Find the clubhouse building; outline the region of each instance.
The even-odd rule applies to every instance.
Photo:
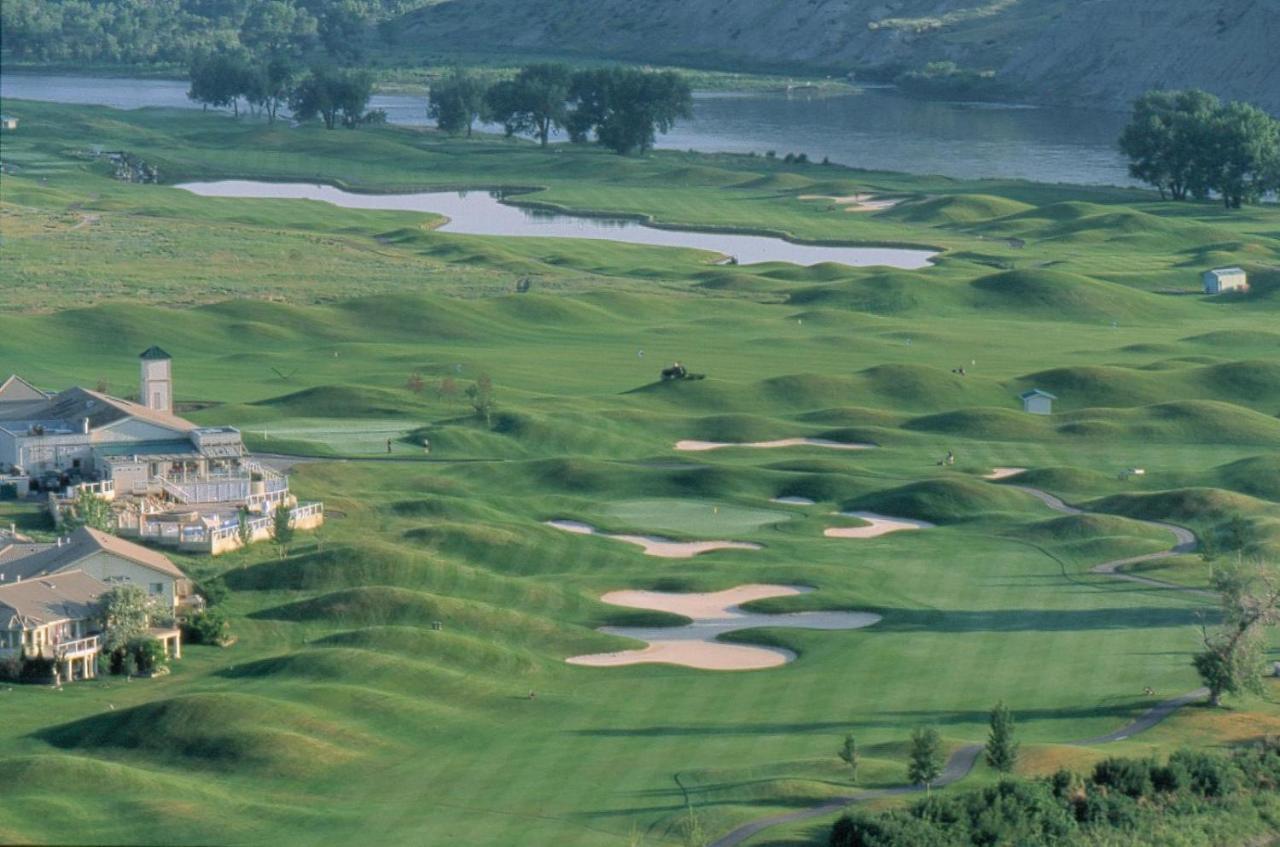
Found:
[[[153,346],[140,354],[140,403],[76,386],[51,395],[15,374],[0,384],[0,496],[25,496],[34,489],[47,493],[54,520],[61,522],[85,493],[109,502],[113,532],[195,552],[219,553],[270,537],[276,508],[284,504],[296,529],[312,529],[324,523],[322,503],[301,503],[289,492],[288,477],[248,456],[239,431],[233,427],[201,427],[174,414],[172,359],[164,350]]]

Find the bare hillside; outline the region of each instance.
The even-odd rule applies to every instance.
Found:
[[[495,53],[510,51],[676,63],[724,69],[777,69],[859,74],[882,78],[938,60],[952,60],[965,69],[994,71],[999,82],[1027,99],[1121,106],[1146,88],[1200,86],[1226,97],[1248,99],[1280,114],[1280,0],[445,0],[408,15],[401,30],[403,43],[425,51],[462,50]]]

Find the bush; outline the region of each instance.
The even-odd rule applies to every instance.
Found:
[[[215,606],[225,601],[229,593],[225,581],[220,578],[215,578],[207,581],[201,581],[196,584],[196,593],[205,598],[208,606]]]
[[[1093,772],[1092,781],[1095,785],[1107,787],[1133,798],[1149,797],[1154,791],[1152,780],[1152,763],[1148,761],[1116,758],[1109,758],[1097,764]]]
[[[154,638],[144,638],[131,643],[129,652],[134,656],[138,672],[143,673],[148,673],[153,671],[167,663],[167,655],[162,642]]]
[[[21,666],[18,677],[19,681],[31,683],[43,683],[55,677],[56,670],[56,661],[52,659],[47,659],[36,657],[29,657],[22,660]]]
[[[4,483],[0,485],[0,501],[12,500],[16,500],[18,496],[18,489],[16,483]]]
[[[1224,797],[1236,790],[1239,782],[1237,772],[1230,761],[1217,756],[1194,751],[1184,750],[1175,753],[1169,758],[1169,768],[1178,767],[1186,776],[1186,787],[1195,794],[1204,797]]]
[[[229,637],[229,624],[225,616],[220,610],[212,608],[195,615],[185,622],[183,628],[183,637],[188,643],[218,645],[224,643]]]
[[[18,681],[21,677],[23,663],[21,657],[15,654],[10,656],[0,658],[0,680],[9,681]]]

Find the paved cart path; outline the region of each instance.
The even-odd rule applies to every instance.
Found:
[[[912,784],[862,792],[854,796],[835,798],[809,808],[762,818],[742,825],[711,843],[710,847],[736,847],[760,832],[779,825],[823,817],[849,806],[881,798],[920,792],[921,788]],[[1174,546],[1156,553],[1104,562],[1092,568],[1090,572],[1151,587],[1216,598],[1213,592],[1120,572],[1126,565],[1184,554],[1196,548],[1196,538],[1192,531],[1183,527],[1158,521],[1139,521],[1169,531],[1176,538]],[[1151,729],[1181,707],[1205,699],[1208,689],[1200,688],[1160,702],[1127,724],[1107,734],[1066,743],[1079,746],[1096,746],[1126,739]],[[984,749],[982,744],[969,744],[952,753],[934,787],[949,785],[968,775]],[[1037,498],[1052,510],[1071,515],[1084,514],[1084,510],[1066,504],[1061,498],[1040,489],[1017,485],[1007,486]]]

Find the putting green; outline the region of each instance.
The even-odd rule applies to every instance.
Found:
[[[601,512],[611,523],[637,529],[668,532],[701,537],[719,537],[751,533],[762,527],[790,520],[794,516],[778,510],[754,508],[719,502],[676,498],[641,498],[621,501],[609,504]]]

